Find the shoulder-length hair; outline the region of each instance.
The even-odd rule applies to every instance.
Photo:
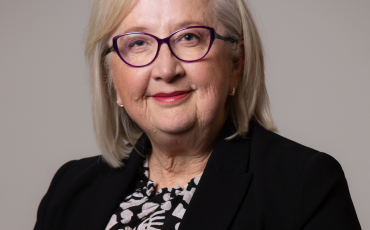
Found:
[[[122,159],[128,158],[133,147],[142,132],[139,126],[131,120],[124,109],[118,107],[116,103],[117,99],[110,71],[108,60],[105,56],[105,52],[108,47],[108,39],[129,11],[133,0],[95,0],[92,7],[91,17],[88,26],[86,39],[85,56],[89,68],[90,84],[92,99],[92,108],[94,131],[104,159],[113,167],[123,167]],[[248,8],[245,0],[214,0],[214,11],[216,16],[225,29],[226,35],[234,38],[243,39],[243,46],[230,44],[230,59],[243,52],[240,48],[244,48],[244,63],[235,96],[227,99],[227,116],[232,119],[238,130],[230,139],[237,135],[245,136],[249,127],[249,121],[253,118],[268,130],[276,131],[271,114],[268,96],[265,83],[263,50],[261,40],[251,13]]]

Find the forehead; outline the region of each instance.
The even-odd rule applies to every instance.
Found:
[[[215,27],[216,19],[213,12],[213,0],[135,0],[132,5],[128,14],[122,21],[118,27],[118,33],[122,33],[136,31],[140,31],[157,34],[158,36],[162,35],[166,36],[170,33],[176,30],[187,26],[198,25],[210,26]]]

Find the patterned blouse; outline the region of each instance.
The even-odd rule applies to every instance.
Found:
[[[148,165],[148,161],[145,161],[140,177],[133,193],[125,197],[123,201],[112,216],[105,230],[156,230],[171,229],[176,230],[178,229],[187,207],[196,189],[200,179],[200,177],[196,177],[194,178],[182,188],[177,185],[172,188],[166,188],[160,189],[156,194],[155,190],[156,182],[148,179],[148,174],[149,170]]]

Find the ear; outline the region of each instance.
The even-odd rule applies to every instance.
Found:
[[[238,82],[242,71],[244,66],[245,58],[244,42],[243,40],[239,40],[239,54],[235,57],[234,57],[232,61],[233,63],[231,78],[230,87],[229,91],[231,92],[233,87],[237,88]]]
[[[112,74],[110,77],[114,79],[110,79],[113,81],[112,84],[114,91],[116,94],[117,104],[119,107],[123,107],[123,101],[121,96],[116,86],[116,83],[114,78]],[[110,71],[112,71],[111,69]]]
[[[121,107],[123,106],[123,102],[121,97],[118,91],[119,90],[116,90],[117,104],[120,108]]]

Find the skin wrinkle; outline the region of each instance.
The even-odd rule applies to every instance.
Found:
[[[158,155],[153,156],[152,160],[151,162],[150,160],[149,168],[153,168],[154,169],[149,171],[152,173],[157,173],[156,169],[160,168],[164,168],[165,169],[164,173],[160,173],[161,177],[168,181],[170,181],[173,183],[178,184],[184,184],[188,182],[185,178],[185,180],[179,176],[177,175],[187,175],[189,174],[187,170],[188,166],[193,167],[197,169],[197,171],[192,172],[190,176],[194,177],[197,176],[201,176],[203,172],[209,158],[211,154],[211,151],[208,155],[200,157],[195,160],[187,162],[180,164],[177,160],[176,162],[173,158],[161,159],[155,159],[155,162],[153,159],[157,157]],[[171,174],[173,172],[179,168],[184,170],[179,171],[175,174]],[[156,167],[156,163],[157,164],[161,167]],[[164,164],[161,162],[165,162]],[[178,183],[178,181],[182,182]],[[149,176],[150,178],[150,173]]]
[[[225,119],[225,104],[229,93],[237,80],[237,75],[231,59],[226,57],[229,47],[226,42],[216,39],[208,55],[200,61],[189,63],[183,62],[173,57],[167,45],[163,44],[156,60],[149,66],[137,68],[129,66],[122,62],[116,54],[110,55],[110,59],[118,103],[124,104],[126,112],[147,134],[151,142],[153,150],[149,159],[150,179],[157,182],[157,190],[164,187],[172,187],[177,184],[182,187],[194,177],[201,175],[211,153],[215,139],[220,130]],[[198,24],[215,28],[218,33],[223,34],[224,30],[216,18],[210,5],[213,1],[186,0],[179,0],[175,2],[168,0],[159,0],[155,2],[145,0],[137,0],[127,16],[112,34],[112,38],[130,27],[146,27],[144,29],[158,37],[166,37],[176,30],[186,26],[190,18]],[[178,105],[164,107],[153,99],[152,95],[161,92],[170,92],[182,90],[191,91],[188,97]],[[145,19],[139,15],[146,15]]]

